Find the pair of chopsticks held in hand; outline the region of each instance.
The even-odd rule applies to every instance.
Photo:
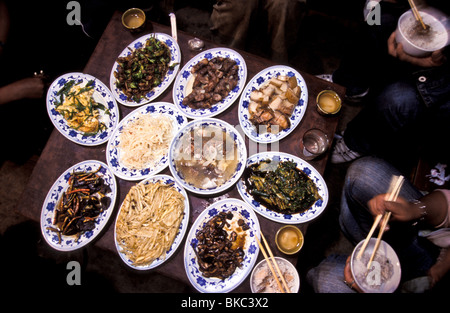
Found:
[[[257,235],[255,237],[257,242],[272,273],[278,285],[278,286],[282,293],[291,293],[290,289],[287,284],[284,277],[272,252],[262,232],[261,233],[261,237],[268,252],[269,252],[270,258],[269,257],[266,252]],[[275,266],[277,272],[276,273],[272,265],[272,261]],[[277,276],[277,273],[280,277],[282,281],[283,285],[280,282],[280,281]]]
[[[370,269],[373,260],[380,244],[382,236],[384,232],[392,212],[384,212],[386,213],[377,215],[371,229],[368,234],[357,256],[358,260],[362,256],[367,245],[375,230],[380,222],[381,220],[381,224],[378,236],[370,259],[367,265],[367,269]],[[404,176],[393,176],[391,181],[390,186],[385,199],[387,201],[394,202],[396,201],[404,181]]]

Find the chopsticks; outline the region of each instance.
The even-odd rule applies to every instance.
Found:
[[[177,33],[176,17],[174,13],[170,13],[169,16],[170,17],[171,29],[172,36],[176,42],[178,42]]]
[[[367,269],[370,269],[373,260],[380,244],[382,236],[386,227],[388,222],[391,215],[391,211],[386,213],[377,215],[371,229],[364,242],[356,258],[361,258],[362,255],[374,231],[380,222],[381,220],[381,224],[378,236],[371,256],[367,265]],[[404,181],[404,176],[393,176],[391,180],[390,186],[385,199],[387,201],[396,201]]]
[[[422,26],[425,31],[427,28],[423,21],[422,17],[421,17],[417,8],[413,0],[408,0],[410,6],[415,17],[417,21],[419,21]]]
[[[285,292],[289,293],[291,292],[289,287],[288,287],[284,277],[282,274],[277,262],[275,259],[273,254],[262,232],[261,233],[261,237],[268,252],[272,261],[271,263],[270,260],[263,246],[257,236],[256,234],[255,237],[259,246],[270,269],[278,285],[278,286],[282,293],[286,293]],[[278,274],[280,277],[284,286],[284,289],[280,282],[276,274],[274,268],[273,270],[272,262],[274,264]]]

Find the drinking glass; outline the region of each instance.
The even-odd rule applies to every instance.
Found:
[[[312,128],[304,133],[302,141],[303,147],[302,153],[305,160],[311,160],[317,157],[322,154],[328,149],[329,143],[329,139],[327,135],[321,130],[316,128]]]

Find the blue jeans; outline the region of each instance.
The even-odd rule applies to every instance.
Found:
[[[344,141],[349,148],[364,155],[375,155],[387,160],[401,170],[408,170],[416,163],[419,156],[428,159],[438,158],[445,159],[449,157],[448,148],[450,129],[450,69],[435,68],[416,72],[409,77],[389,84],[378,94],[369,99],[368,103],[354,119],[349,122],[344,134]]]
[[[367,206],[367,202],[376,195],[387,192],[387,188],[389,187],[392,175],[400,175],[399,171],[391,165],[381,159],[374,157],[365,157],[353,162],[349,168],[346,175],[341,202],[341,209],[339,220],[342,231],[349,240],[355,245],[360,241],[365,239],[373,224],[373,218]],[[429,269],[435,262],[439,252],[439,249],[433,245],[426,239],[419,237],[417,228],[408,223],[396,223],[392,222],[390,225],[390,230],[383,235],[383,239],[391,245],[396,252],[399,258],[402,270],[402,281],[409,280],[418,277],[426,275]],[[412,200],[417,199],[423,196],[409,181],[405,181],[399,195],[408,200]]]

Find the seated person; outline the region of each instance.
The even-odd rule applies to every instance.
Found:
[[[449,46],[437,51],[428,56],[420,58],[408,55],[404,52],[402,44],[397,44],[395,40],[395,29],[398,15],[388,13],[391,23],[381,23],[379,39],[387,38],[386,53],[379,52],[379,56],[370,54],[367,60],[367,68],[356,62],[352,68],[364,69],[367,77],[373,75],[373,83],[369,84],[371,91],[365,99],[364,106],[359,114],[349,122],[342,136],[338,135],[331,158],[333,163],[342,163],[351,161],[363,155],[376,155],[391,162],[402,170],[408,170],[426,150],[421,150],[421,144],[427,141],[427,147],[437,147],[431,152],[436,155],[441,154],[448,157],[447,148],[442,148],[445,141],[445,134],[449,133],[450,103],[450,66],[448,59],[450,52]],[[358,78],[355,72],[339,70],[333,77],[334,81],[340,83],[340,80],[334,80],[335,76],[339,77],[346,85],[351,85],[350,77]],[[358,81],[366,81],[362,73]],[[376,66],[380,69],[371,71]]]
[[[253,0],[245,1],[221,0],[214,4],[211,16],[212,31],[218,33],[218,40],[228,45],[232,48],[247,50],[251,50],[251,45],[271,51],[269,57],[276,61],[287,62],[289,49],[295,42],[301,20],[305,13],[305,6],[306,0]],[[263,45],[268,43],[268,48]]]
[[[353,245],[365,239],[373,224],[375,215],[391,212],[388,229],[382,238],[391,245],[399,257],[402,273],[400,291],[405,291],[414,281],[426,284],[419,286],[421,291],[431,290],[438,291],[444,291],[450,280],[448,273],[450,268],[450,191],[441,189],[435,190],[425,196],[409,182],[405,181],[395,202],[386,201],[385,197],[392,175],[400,175],[399,171],[390,164],[376,157],[364,157],[352,163],[348,170],[342,195],[341,208],[339,220],[342,231]],[[337,257],[332,256],[325,260],[307,276],[317,291],[332,292],[351,292],[352,290],[343,284],[344,280],[351,288],[356,288],[348,263],[343,256]],[[330,283],[325,282],[331,279],[334,291],[330,290]]]

